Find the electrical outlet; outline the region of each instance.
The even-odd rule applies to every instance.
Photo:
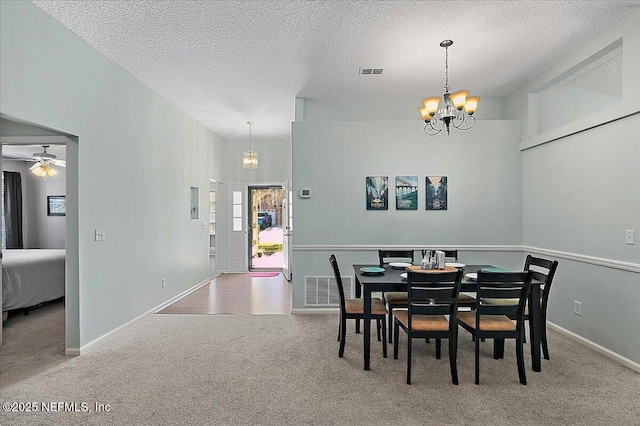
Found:
[[[635,231],[633,230],[626,230],[625,233],[625,243],[628,245],[634,245],[635,243]]]
[[[105,230],[103,229],[95,229],[95,241],[104,241],[105,239]]]
[[[581,302],[577,301],[574,301],[574,314],[579,315],[581,315]]]
[[[162,278],[162,287],[164,288],[166,285],[166,278]]]

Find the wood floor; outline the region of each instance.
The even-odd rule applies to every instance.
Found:
[[[275,277],[251,277],[247,274],[223,274],[214,279],[210,283],[187,295],[156,313],[161,314],[225,314],[229,315],[240,314],[290,314],[292,296],[290,284],[281,273]]]

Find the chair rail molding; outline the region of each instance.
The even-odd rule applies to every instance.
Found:
[[[556,250],[530,246],[508,245],[435,245],[431,244],[426,246],[420,245],[386,245],[382,246],[374,245],[295,245],[292,247],[293,251],[374,251],[381,249],[408,249],[419,250],[428,248],[449,249],[456,249],[460,251],[508,252],[518,252],[545,255],[568,260],[636,273],[640,273],[640,263],[627,262],[604,258]]]
[[[391,250],[398,249],[410,249],[417,250],[433,248],[442,249],[447,249],[465,251],[489,251],[512,252],[522,252],[522,246],[516,245],[436,245],[432,244],[426,245],[416,245],[411,245],[293,245],[293,251],[355,251],[387,249]]]
[[[540,254],[569,260],[584,263],[632,272],[636,273],[640,273],[640,264],[636,263],[626,262],[610,259],[584,255],[580,254],[560,251],[528,246],[523,246],[523,251],[527,253]]]

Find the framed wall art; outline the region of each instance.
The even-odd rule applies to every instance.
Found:
[[[65,196],[47,196],[47,216],[66,216],[66,211]]]
[[[366,178],[366,200],[367,210],[388,210],[388,176],[370,176]]]
[[[396,176],[395,190],[396,192],[396,210],[418,210],[418,176]]]
[[[426,176],[426,210],[447,210],[447,194],[448,190],[447,185],[447,176]]]

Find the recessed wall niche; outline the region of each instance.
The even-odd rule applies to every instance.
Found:
[[[622,39],[619,40],[603,49],[549,83],[546,87],[537,93],[537,134],[542,134],[581,119],[621,105],[623,101],[623,48]]]

